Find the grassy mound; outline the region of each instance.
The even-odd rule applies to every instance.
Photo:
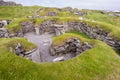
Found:
[[[89,19],[101,22],[109,24],[114,25],[117,27],[119,27],[120,26],[120,22],[118,21],[120,21],[120,17],[115,16],[111,16],[107,14],[109,13],[103,14],[99,12],[94,12],[92,11],[90,12],[85,16],[84,17]],[[112,14],[113,14],[113,13],[112,12]]]
[[[86,38],[81,35],[69,33],[57,37],[53,38],[54,42],[56,42],[52,44],[58,44],[62,42],[64,40],[69,37],[76,37],[84,41],[85,40],[89,41],[90,43],[94,43],[95,45],[96,46],[92,49],[88,50],[76,57],[70,60],[62,62],[52,63],[46,63],[36,64],[30,61],[28,61],[26,60],[6,52],[0,53],[0,79],[3,80],[41,80],[79,80],[119,80],[120,78],[119,73],[120,75],[120,68],[119,70],[120,63],[120,59],[118,56],[111,47],[100,41],[92,40],[92,41]]]
[[[37,7],[39,6],[30,6],[32,7],[28,6],[30,7],[26,6],[22,7],[24,6],[0,6],[0,19],[11,19],[9,20],[16,18],[21,18],[22,17],[23,18],[24,17],[33,15],[34,11],[40,7],[41,6]]]
[[[7,52],[9,53],[9,49],[10,47],[15,48],[18,42],[19,43],[22,45],[22,46],[24,50],[28,51],[37,47],[33,44],[29,42],[24,38],[9,38],[11,39],[5,38],[1,38],[0,41],[0,54],[4,54],[2,52],[8,53]]]

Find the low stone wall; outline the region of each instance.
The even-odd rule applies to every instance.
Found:
[[[116,49],[120,49],[120,40],[115,39],[109,36],[109,33],[105,31],[104,30],[97,27],[98,26],[94,27],[91,27],[88,25],[84,23],[79,23],[81,22],[77,23],[68,23],[69,29],[67,30],[73,30],[78,31],[84,33],[88,36],[93,39],[97,39],[105,42],[112,47]]]
[[[37,48],[27,51],[25,51],[20,43],[19,43],[14,47],[16,48],[10,47],[10,52],[14,52],[16,55],[21,56],[27,58],[31,58],[28,56],[37,50]]]
[[[109,36],[110,33],[105,31],[105,30],[102,29],[96,26],[97,27],[92,27],[82,22],[67,22],[60,25],[56,24],[56,22],[54,21],[47,21],[43,23],[39,26],[40,30],[39,28],[40,34],[42,34],[46,32],[53,32],[56,36],[57,34],[57,36],[65,33],[66,32],[73,30],[84,33],[85,34],[91,38],[93,39],[97,39],[105,42],[112,47],[116,49],[120,49],[120,40],[118,40]]]
[[[35,27],[33,22],[31,21],[24,21],[26,22],[22,22],[20,23],[22,30],[22,32],[23,34],[28,32],[35,31]]]
[[[69,54],[73,54],[73,58],[74,57],[87,50],[92,48],[92,46],[86,42],[82,43],[78,40],[80,39],[74,38],[67,40],[63,45],[59,45],[52,48],[50,50],[52,56],[59,55]]]
[[[8,33],[7,29],[3,28],[0,28],[0,38],[4,37],[7,38],[9,37],[9,33]]]
[[[4,28],[2,27],[5,26],[9,24],[10,24],[11,20],[0,20],[0,28]]]
[[[45,21],[41,24],[37,26],[36,27],[32,21],[29,21],[23,22],[19,25],[21,25],[22,30],[21,30],[18,32],[11,34],[9,34],[9,37],[17,37],[15,36],[19,37],[23,37],[24,34],[28,32],[34,32],[32,31],[37,32],[35,33],[39,35],[46,33],[46,32],[51,34],[51,33],[56,35],[57,36],[65,33],[66,32],[73,30],[84,33],[85,34],[91,38],[93,39],[97,39],[105,42],[112,47],[119,50],[120,48],[120,40],[112,37],[108,35],[111,35],[109,34],[111,33],[107,32],[104,30],[96,26],[97,27],[92,27],[89,25],[82,22],[66,22],[62,24],[58,24],[54,21],[50,20],[46,21]],[[0,31],[1,35],[0,33],[0,37],[6,37],[4,31]],[[3,34],[4,32],[4,36]]]

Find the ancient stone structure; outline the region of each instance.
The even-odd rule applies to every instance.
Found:
[[[93,39],[97,39],[105,42],[109,45],[115,49],[120,49],[120,40],[112,37],[108,35],[110,35],[110,33],[102,29],[98,26],[93,27],[85,23],[81,22],[68,22],[61,24],[57,24],[56,21],[52,20],[47,20],[49,21],[45,21],[39,25],[35,26],[33,22],[31,21],[22,22],[20,25],[21,25],[22,30],[19,31],[12,34],[9,34],[9,37],[13,37],[17,36],[18,37],[22,37],[25,33],[30,32],[34,32],[32,31],[37,32],[35,33],[39,35],[46,33],[46,32],[52,34],[56,35],[57,36],[65,33],[66,32],[73,30],[84,33],[85,34],[91,38]],[[1,35],[0,37],[7,37],[4,35],[8,35],[8,32],[3,30],[0,30]]]
[[[35,31],[37,35],[40,35],[40,32],[39,27],[35,27]]]
[[[30,32],[35,30],[34,25],[32,21],[25,21],[27,22],[23,22],[19,24],[21,25],[23,34],[29,32]]]
[[[8,1],[0,0],[0,6],[23,6],[20,4],[16,4],[16,3],[12,1]]]
[[[69,54],[73,54],[73,58],[74,57],[87,50],[92,48],[92,46],[86,42],[85,42],[82,44],[79,39],[75,38],[74,38],[67,40],[63,45],[59,45],[52,48],[50,50],[52,56],[58,55]]]
[[[0,27],[1,29],[4,25],[1,20],[0,22]]]
[[[0,20],[0,28],[2,28],[4,26],[8,25],[11,21],[12,20]]]
[[[29,51],[25,51],[20,43],[17,43],[16,47],[14,48],[10,47],[10,52],[14,52],[16,55],[24,57],[27,59],[31,59],[31,54],[35,52],[37,49],[33,49]]]
[[[40,34],[42,34],[46,32],[50,32],[55,34],[56,35],[60,35],[65,33],[65,32],[73,30],[84,33],[91,38],[100,40],[105,42],[112,47],[116,49],[120,49],[120,40],[118,40],[108,35],[110,34],[110,33],[102,29],[97,26],[96,27],[92,27],[85,23],[81,22],[66,22],[65,26],[64,24],[59,25],[55,23],[57,22],[53,21],[46,21],[44,22],[40,25]]]
[[[25,54],[25,51],[22,47],[20,43],[19,42],[16,46],[14,51],[16,55],[21,56],[19,55],[24,56],[25,56],[24,52]]]
[[[47,11],[46,16],[57,16],[57,12],[48,12]]]
[[[9,33],[8,33],[7,29],[3,28],[0,28],[0,38],[4,38],[2,37],[8,38],[9,37]]]

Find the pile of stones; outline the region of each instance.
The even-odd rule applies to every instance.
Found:
[[[4,37],[6,38],[10,37],[9,36],[7,29],[3,28],[0,28],[0,38]]]
[[[15,55],[23,57],[27,59],[32,60],[32,53],[33,55],[35,51],[36,53],[37,48],[27,51],[26,51],[20,43],[18,43],[14,46],[16,47],[9,47],[10,52],[14,53]]]
[[[82,44],[79,39],[75,38],[72,38],[68,40],[62,45],[56,46],[51,48],[50,51],[51,55],[53,56],[67,54],[71,54],[72,52],[73,56],[74,57],[87,50],[92,48],[92,46],[86,42],[85,42]]]
[[[0,20],[0,28],[4,28],[2,27],[5,26],[9,24],[10,24],[11,20]]]
[[[25,51],[21,45],[22,44],[18,43],[15,48],[14,51],[16,55],[21,56],[25,56]]]

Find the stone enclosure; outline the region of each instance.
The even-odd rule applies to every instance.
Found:
[[[52,34],[56,35],[57,36],[58,36],[65,33],[66,32],[74,30],[80,32],[84,33],[85,34],[89,37],[93,39],[97,39],[105,42],[109,45],[115,49],[118,49],[119,51],[120,47],[120,40],[114,38],[110,36],[109,37],[110,33],[108,32],[107,32],[100,28],[96,26],[97,27],[92,27],[84,23],[80,22],[65,22],[61,24],[58,24],[54,21],[44,21],[43,23],[37,26],[33,26],[35,25],[31,22],[29,22],[29,25],[27,22],[23,22],[27,24],[22,25],[21,26],[24,33],[26,33],[33,30],[34,32],[35,30],[36,34],[40,35],[46,33],[46,32]],[[22,22],[21,24],[23,24]]]
[[[41,35],[45,33],[52,34],[55,36],[58,36],[63,34],[69,31],[76,31],[81,32],[87,35],[89,38],[96,39],[100,40],[105,42],[113,48],[119,50],[120,50],[120,40],[114,38],[110,36],[109,37],[110,33],[105,31],[105,30],[102,29],[97,26],[96,27],[92,27],[89,25],[85,23],[81,22],[66,22],[59,24],[55,21],[53,20],[48,20],[46,21],[45,21],[39,25],[35,25],[32,21],[28,21],[22,22],[20,23],[21,29],[20,31],[10,34],[8,30],[7,29],[2,27],[1,29],[0,27],[0,38],[7,37],[5,38],[16,37],[24,37],[24,34],[31,32],[35,32],[37,35]],[[84,51],[92,48],[92,46],[88,43],[86,42],[82,43],[77,39],[71,39],[67,41],[62,45],[55,46],[51,48],[50,49],[50,55],[53,56],[59,55],[57,56],[59,57],[52,61],[61,61],[66,60],[64,56],[60,57],[58,56],[62,55],[66,55],[69,54],[72,56],[68,58],[70,58],[74,57],[78,55]],[[17,55],[22,55],[26,57],[28,55],[35,51],[36,50],[31,50],[29,54],[25,54],[28,53],[23,50],[22,49],[20,45],[17,45],[15,49],[14,50]]]
[[[92,46],[86,42],[82,43],[81,43],[79,39],[75,38],[70,38],[72,39],[67,40],[64,44],[53,47],[50,49],[50,52],[52,56],[58,55],[62,56],[61,55],[63,56],[65,54],[70,54],[71,58],[72,58],[87,50],[92,48]],[[59,60],[57,61],[60,61],[62,59],[62,60],[66,58],[62,58]]]
[[[47,20],[49,21],[45,21],[41,24],[36,26],[32,21],[28,21],[20,23],[22,29],[18,32],[16,32],[13,34],[8,34],[10,33],[6,30],[8,29],[2,28],[0,28],[0,37],[15,37],[13,36],[23,37],[25,33],[30,32],[36,32],[36,34],[40,35],[46,33],[46,32],[58,36],[65,33],[66,32],[74,30],[80,32],[84,33],[85,34],[91,38],[93,39],[97,39],[105,42],[109,45],[115,49],[120,49],[120,40],[113,38],[109,36],[109,32],[107,32],[100,28],[96,26],[97,27],[92,27],[84,23],[80,22],[65,22],[61,24],[57,24],[56,22],[52,20]]]

